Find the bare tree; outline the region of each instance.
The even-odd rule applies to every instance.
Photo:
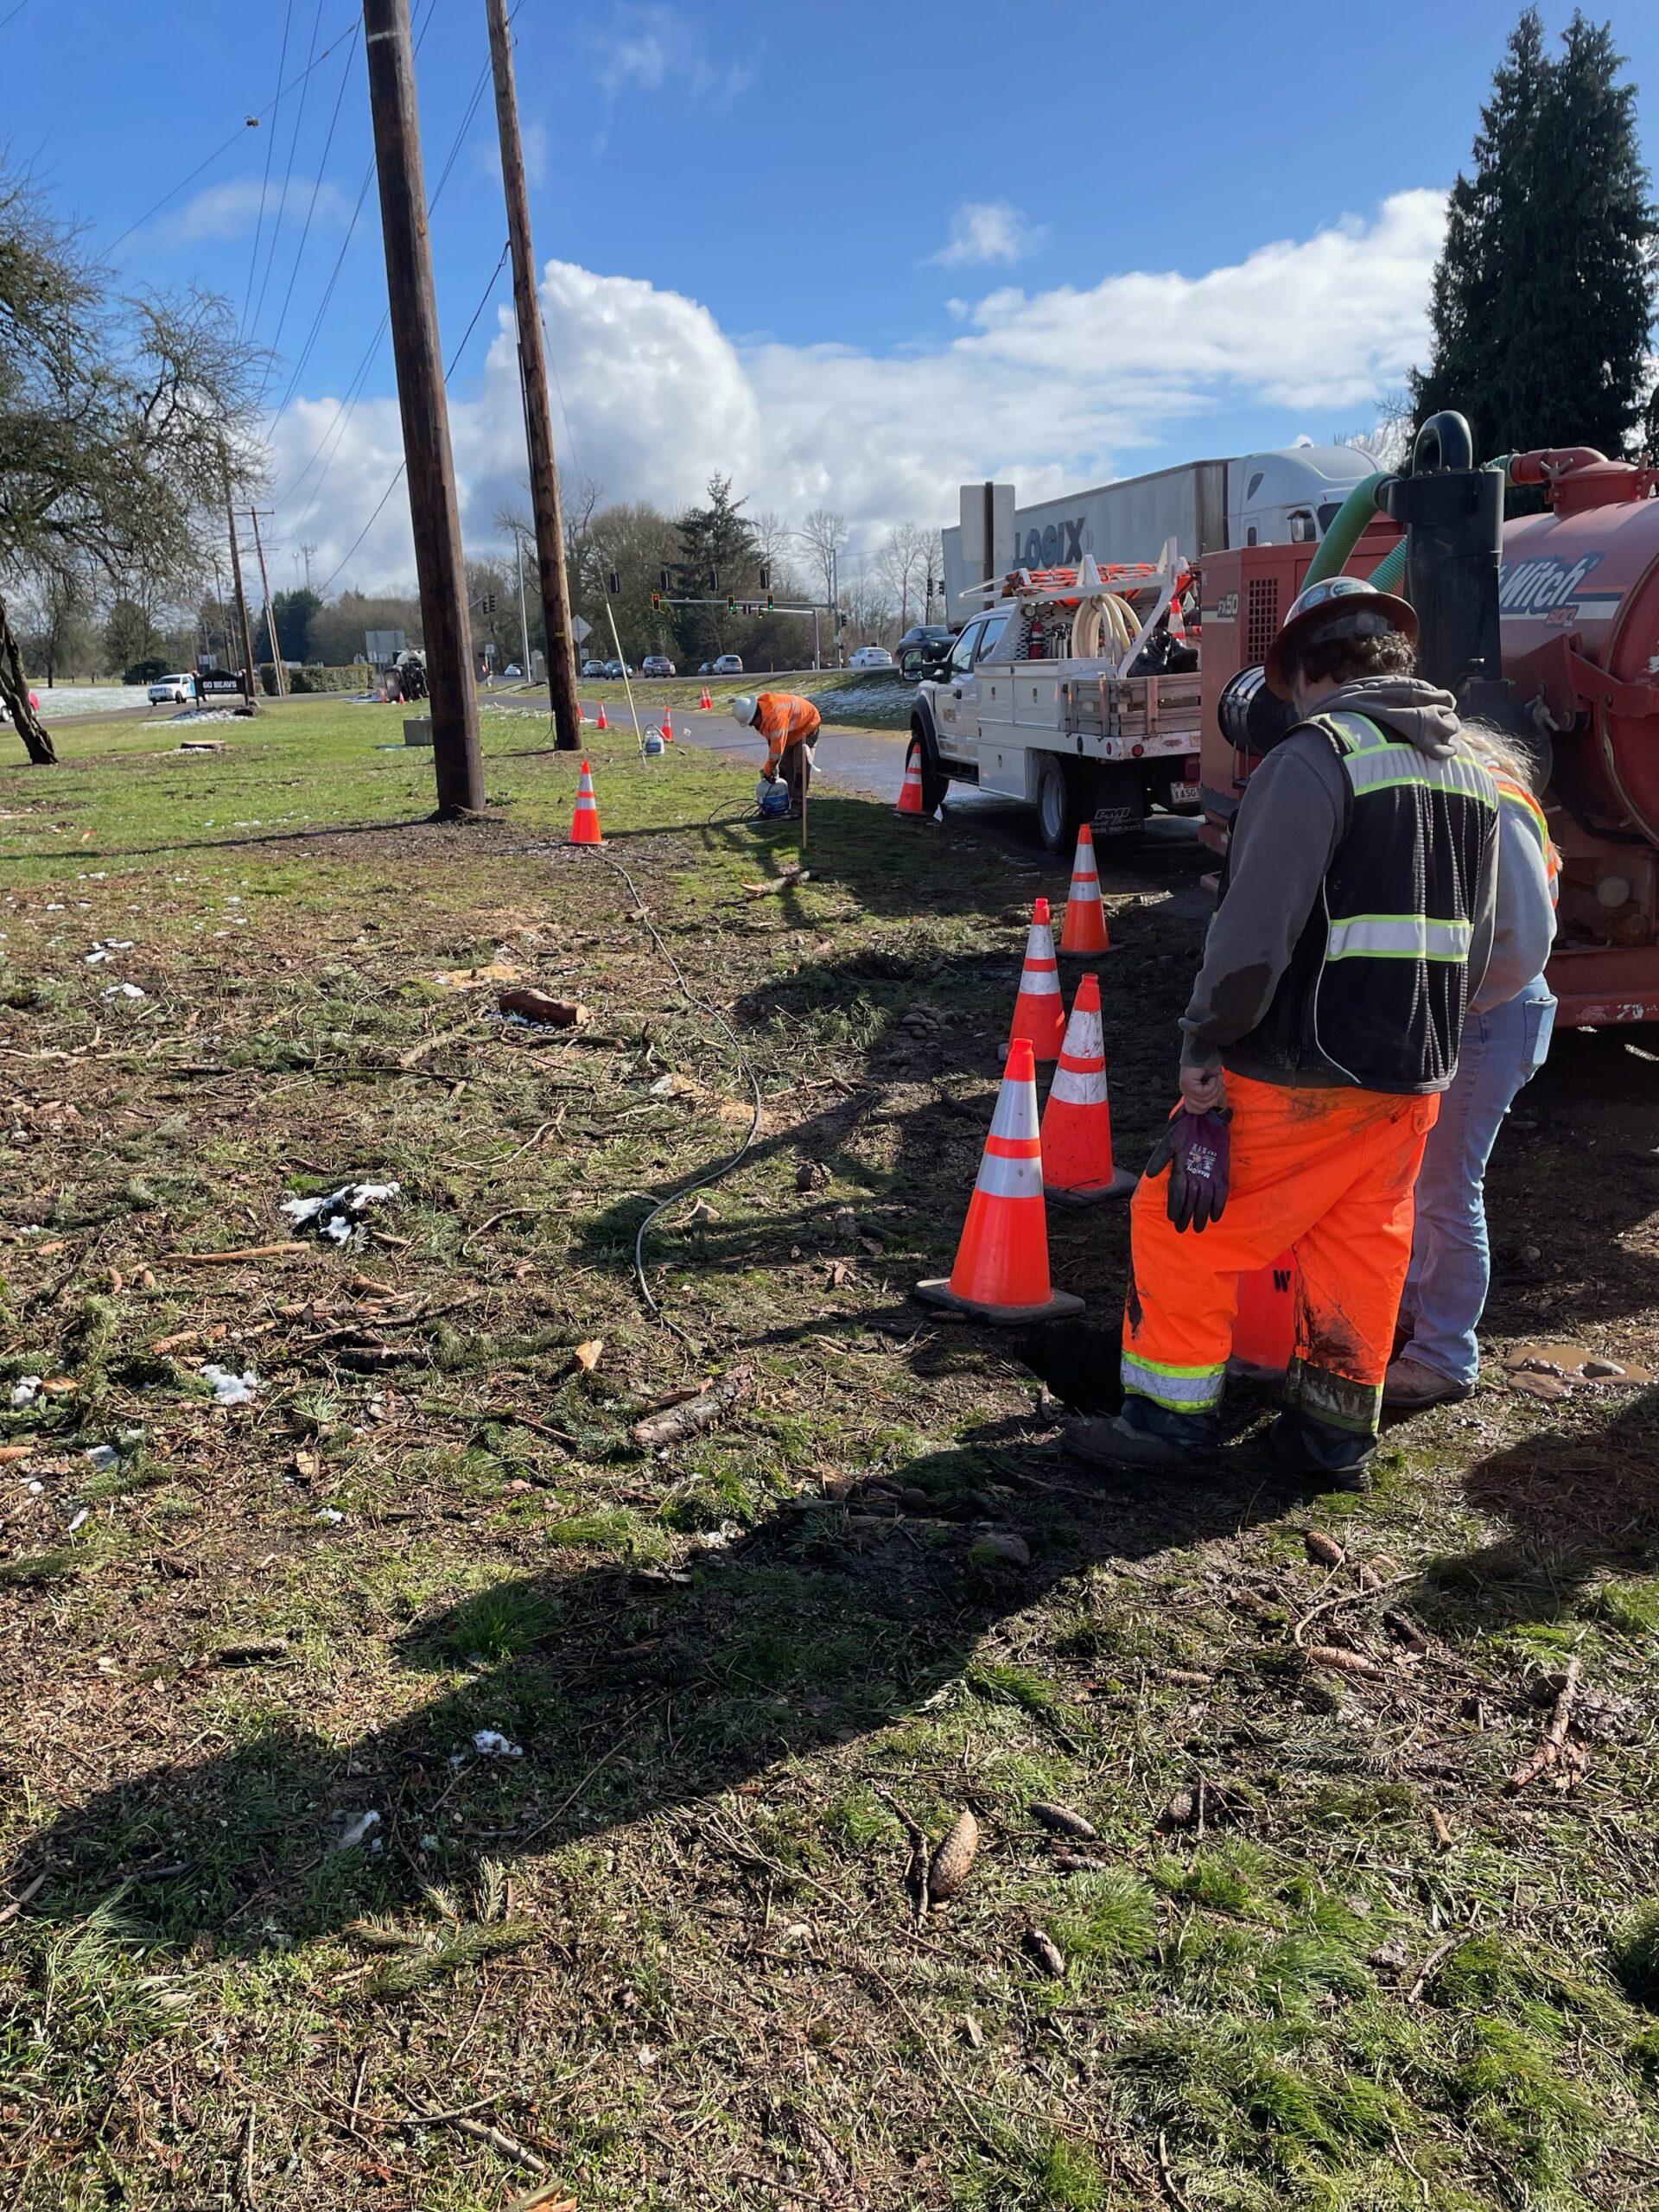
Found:
[[[54,220],[29,183],[0,174],[0,696],[35,764],[56,760],[51,737],[34,713],[4,593],[91,569],[112,578],[143,577],[160,592],[185,590],[205,573],[228,490],[256,483],[254,355],[221,301],[198,291],[175,302],[154,298],[114,302],[105,273],[85,257],[76,235]]]
[[[796,537],[807,555],[814,573],[814,586],[826,605],[833,602],[839,554],[848,542],[846,518],[841,514],[817,507],[804,517]]]
[[[908,626],[910,601],[920,579],[931,572],[926,564],[935,534],[913,523],[906,522],[894,525],[876,550],[876,569],[899,600],[899,622],[901,630]]]
[[[1379,470],[1394,470],[1402,467],[1408,456],[1414,419],[1414,404],[1409,393],[1395,392],[1382,395],[1374,403],[1377,420],[1371,429],[1357,432],[1333,434],[1331,442],[1359,450],[1371,458]]]

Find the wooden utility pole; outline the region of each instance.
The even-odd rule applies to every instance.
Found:
[[[239,620],[243,659],[243,687],[245,702],[251,709],[254,704],[254,664],[251,635],[243,578],[234,510],[227,470],[225,481],[233,585]]]
[[[408,0],[364,0],[365,46],[394,348],[427,663],[439,817],[451,817],[483,810],[484,791],[467,594],[431,261]]]
[[[267,626],[273,658],[274,675],[277,696],[286,698],[287,688],[265,558],[258,525],[258,510],[251,507],[250,512],[264,593]]]
[[[537,287],[506,0],[486,0],[512,266],[517,324],[550,690],[557,750],[579,751],[582,745],[582,721],[543,329]]]

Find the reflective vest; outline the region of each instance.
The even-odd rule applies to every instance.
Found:
[[[1498,796],[1493,776],[1466,752],[1433,759],[1357,713],[1338,710],[1314,715],[1298,727],[1316,730],[1332,745],[1344,770],[1348,792],[1344,823],[1321,891],[1262,1020],[1233,1048],[1245,1060],[1328,1080],[1332,1073],[1363,1089],[1398,1095],[1443,1090],[1455,1071],[1467,995],[1467,963],[1480,884],[1495,863]]]
[[[1494,781],[1502,802],[1510,805],[1525,823],[1540,844],[1552,904],[1558,903],[1561,857],[1550,836],[1547,819],[1536,798],[1529,789],[1502,772],[1494,771]]]
[[[795,744],[815,742],[820,728],[822,717],[810,701],[798,695],[766,692],[757,697],[754,726],[769,741],[768,772],[775,772],[785,751]]]

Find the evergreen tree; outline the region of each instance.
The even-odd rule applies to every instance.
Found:
[[[1617,81],[1623,63],[1607,28],[1575,13],[1556,59],[1548,54],[1538,11],[1528,8],[1511,35],[1473,146],[1472,175],[1459,175],[1450,195],[1446,244],[1434,275],[1431,307],[1433,352],[1430,367],[1412,378],[1417,422],[1446,407],[1469,416],[1478,454],[1584,443],[1621,455],[1641,415],[1650,334],[1659,296],[1655,253],[1659,228],[1637,140],[1634,86]]]
[[[677,520],[689,596],[713,596],[753,600],[759,591],[760,556],[753,528],[739,511],[744,502],[731,499],[731,478],[715,474],[708,481],[708,505],[687,510]],[[728,651],[739,622],[721,606],[680,608],[678,628],[683,657],[690,663]],[[718,576],[718,588],[709,586],[710,575]]]

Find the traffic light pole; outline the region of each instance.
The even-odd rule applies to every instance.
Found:
[[[550,691],[557,750],[581,750],[582,718],[579,696],[543,327],[536,279],[506,0],[486,0],[513,275],[514,295]],[[526,640],[525,677],[531,673]]]
[[[364,0],[365,48],[388,283],[388,294],[428,671],[438,817],[453,818],[483,810],[485,796],[465,576],[431,260],[408,0]]]

